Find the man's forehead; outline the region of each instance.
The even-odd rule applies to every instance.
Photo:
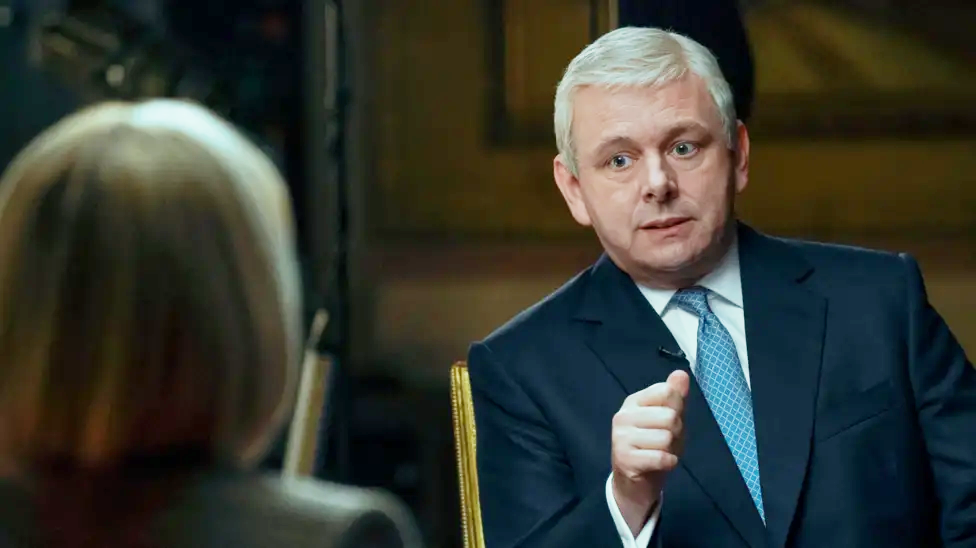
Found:
[[[698,82],[678,81],[654,87],[625,87],[613,88],[590,86],[580,89],[574,103],[574,137],[579,144],[597,147],[602,143],[623,138],[637,141],[668,137],[677,132],[694,132],[719,133],[723,131],[722,121],[714,102],[703,85],[697,86]]]

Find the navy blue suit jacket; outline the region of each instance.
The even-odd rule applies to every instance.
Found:
[[[929,305],[919,269],[912,257],[846,247],[771,238],[740,225],[739,242],[744,309],[762,488],[767,521],[763,524],[707,404],[693,379],[685,410],[686,448],[679,466],[668,478],[654,544],[667,547],[798,548],[976,546],[976,373],[940,316]],[[689,366],[659,350],[679,351],[668,329],[626,274],[605,257],[561,288],[470,349],[469,361],[478,436],[478,463],[484,531],[489,548],[554,546],[564,548],[621,546],[606,503],[605,486],[610,470],[610,422],[626,396],[665,379],[672,370]]]

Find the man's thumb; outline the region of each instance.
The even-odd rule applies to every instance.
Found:
[[[671,373],[667,379],[667,384],[672,388],[679,392],[683,397],[687,397],[690,386],[690,378],[686,371],[680,370],[676,370]]]

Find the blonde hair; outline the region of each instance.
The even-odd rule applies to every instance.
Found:
[[[558,151],[566,165],[574,175],[579,175],[572,132],[575,91],[583,86],[618,87],[654,87],[678,80],[690,72],[702,79],[719,112],[728,146],[734,149],[737,121],[732,91],[715,58],[707,48],[695,41],[679,34],[655,28],[637,27],[623,27],[605,34],[581,51],[570,63],[557,87],[554,104],[554,130]]]
[[[111,467],[129,459],[177,449],[201,452],[208,459],[248,464],[261,455],[289,411],[300,351],[300,290],[289,195],[281,176],[268,158],[230,125],[202,107],[174,100],[154,100],[135,104],[106,103],[70,115],[34,140],[15,160],[0,180],[0,453],[25,465],[52,458],[83,468]]]

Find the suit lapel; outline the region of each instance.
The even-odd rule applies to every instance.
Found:
[[[668,358],[661,348],[679,356],[681,351],[667,327],[645,299],[629,276],[617,268],[605,254],[590,273],[593,278],[588,286],[576,319],[590,323],[587,343],[629,395],[653,384],[665,380],[668,374],[683,363],[687,370],[687,362]]]
[[[680,349],[665,324],[642,295],[631,279],[604,256],[590,272],[591,279],[584,293],[576,319],[588,324],[586,342],[608,370],[618,381],[626,394],[631,394],[663,380],[673,371],[681,368],[691,375],[687,360],[668,357],[667,353],[679,353]],[[754,548],[765,546],[765,530],[722,434],[693,376],[685,413],[685,451],[680,464],[700,486],[748,544]]]
[[[785,545],[808,465],[816,397],[819,380],[826,313],[826,300],[803,285],[812,274],[812,269],[794,249],[784,242],[761,235],[742,225],[739,232],[740,261],[747,342],[760,471],[768,537],[772,547],[779,548]]]

